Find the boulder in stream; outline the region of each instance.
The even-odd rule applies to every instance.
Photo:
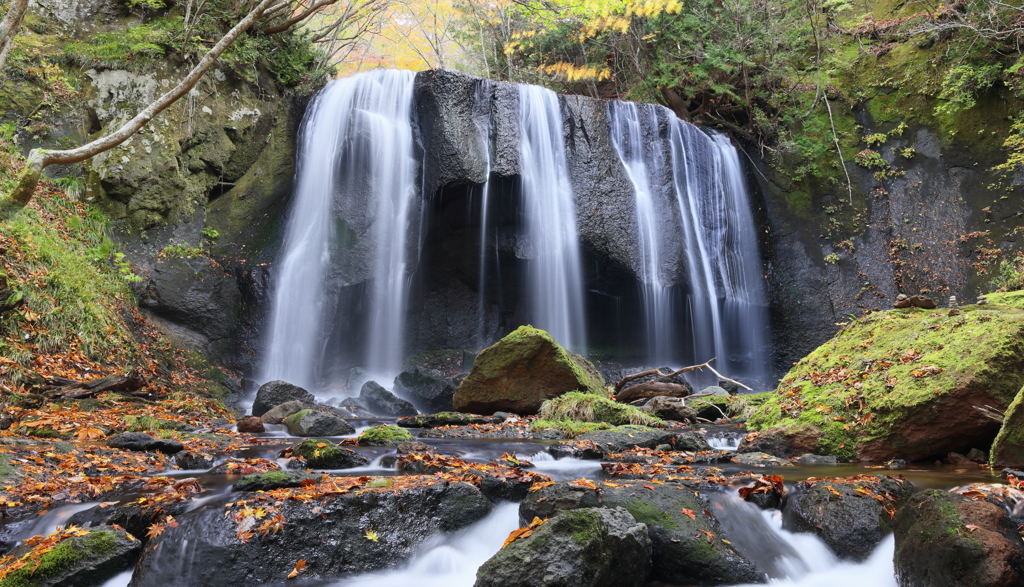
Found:
[[[232,497],[217,498],[175,518],[178,523],[151,540],[134,572],[131,587],[207,587],[214,578],[218,587],[247,587],[264,584],[283,584],[299,560],[305,561],[304,580],[336,580],[340,577],[395,566],[411,558],[423,542],[437,534],[455,532],[485,517],[493,506],[472,484],[422,478],[403,478],[401,487],[392,485],[380,490],[351,491],[361,481],[353,479],[332,478],[300,488],[279,490],[273,495],[247,492],[244,505]],[[263,507],[267,516],[257,519],[254,510]]]
[[[301,401],[293,400],[275,406],[260,416],[261,420],[264,424],[281,424],[285,418],[302,410],[307,408],[309,404],[305,404]]]
[[[297,401],[306,404],[312,404],[316,401],[314,396],[306,390],[300,387],[281,380],[275,380],[263,384],[257,392],[252,408],[252,416],[261,416],[276,406],[292,401]]]
[[[321,469],[345,469],[364,466],[368,463],[367,459],[355,451],[338,445],[326,440],[316,439],[309,439],[292,448],[290,454],[303,460],[304,464],[302,468]]]
[[[327,436],[337,436],[355,433],[355,429],[345,421],[337,416],[310,409],[305,409],[286,418],[283,423],[287,428],[290,435],[302,437]]]
[[[600,488],[583,480],[556,483],[529,493],[520,505],[520,521],[526,524],[535,517],[550,518],[565,510],[602,507],[610,508],[623,507],[639,522],[646,524],[652,544],[652,578],[669,583],[733,584],[764,581],[764,575],[753,563],[734,549],[719,522],[711,513],[715,508],[707,499],[685,486],[673,483],[647,484],[643,481],[616,483],[616,487],[606,486]]]
[[[475,587],[638,587],[645,584],[651,569],[651,543],[646,525],[638,522],[624,508],[598,508],[561,511],[552,518],[523,533],[525,537],[519,538],[500,550],[478,570]]]
[[[544,400],[572,391],[587,391],[604,395],[604,380],[589,361],[564,349],[547,332],[528,326],[522,326],[479,354],[470,372],[454,392],[453,406],[456,411],[478,413],[492,413],[496,411],[509,411],[524,415],[537,413]]]
[[[317,474],[294,471],[272,471],[270,472],[247,475],[234,485],[234,490],[243,492],[252,491],[270,491],[278,489],[299,487],[306,483],[316,482],[321,475]]]
[[[473,424],[484,424],[499,423],[505,419],[498,420],[494,417],[492,417],[448,411],[436,413],[405,417],[397,420],[396,425],[407,428],[435,428],[445,426],[463,426]]]
[[[867,559],[881,541],[892,529],[892,520],[914,491],[910,482],[902,478],[882,475],[859,475],[850,477],[814,478],[796,484],[790,493],[783,511],[783,527],[789,531],[815,533],[841,558],[862,561]]]
[[[413,437],[409,432],[402,428],[397,426],[382,424],[364,430],[359,436],[358,441],[360,445],[369,446],[396,446],[401,443],[413,441]]]
[[[453,402],[455,383],[438,371],[419,366],[413,366],[395,377],[393,384],[394,391],[407,399],[414,405],[416,409],[424,413],[449,412],[453,409]]]
[[[236,426],[239,433],[260,433],[265,432],[264,424],[260,417],[253,416],[249,416],[238,421]]]
[[[676,434],[670,431],[632,425],[625,425],[606,430],[601,430],[581,435],[576,439],[582,441],[591,441],[605,453],[618,452],[636,447],[649,448],[654,448],[662,444],[672,444]]]
[[[360,390],[359,398],[369,411],[379,416],[395,417],[413,416],[419,414],[413,404],[396,396],[392,393],[373,381],[367,381]]]
[[[128,432],[115,435],[107,440],[107,446],[118,449],[142,452],[161,452],[167,454],[174,454],[181,451],[184,448],[181,442],[171,439],[158,439],[154,438],[148,434],[140,432]]]
[[[130,568],[142,547],[142,543],[122,529],[106,526],[101,526],[74,532],[68,531],[61,533],[62,537],[53,547],[23,567],[6,574],[0,584],[21,587],[98,587],[116,575]],[[33,552],[33,546],[20,546],[9,554],[16,560]]]
[[[927,490],[912,496],[893,521],[895,540],[894,566],[900,587],[1006,587],[1024,585],[1024,548],[1014,523],[1010,521],[1005,509],[984,501],[975,501],[966,497],[938,490]]]

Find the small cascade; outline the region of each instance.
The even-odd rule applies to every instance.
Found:
[[[527,234],[533,248],[533,258],[530,264],[528,285],[532,325],[547,331],[564,346],[580,353],[585,352],[586,341],[582,270],[573,191],[570,182],[562,132],[562,118],[557,96],[553,91],[536,86],[519,85],[520,159],[521,190]]]
[[[640,276],[647,341],[648,357],[659,364],[672,362],[672,334],[675,325],[671,308],[670,292],[663,277],[662,238],[657,227],[656,194],[653,180],[658,174],[660,163],[659,143],[644,140],[644,136],[658,131],[658,113],[655,105],[614,101],[607,103],[612,142],[635,189],[636,216],[638,228],[637,240],[639,245],[642,272]]]
[[[286,227],[283,251],[274,276],[274,287],[261,381],[281,379],[312,389],[318,389],[318,371],[325,361],[326,344],[338,296],[327,287],[328,275],[342,266],[353,228],[337,221],[346,212],[361,205],[374,247],[369,299],[370,313],[366,366],[375,371],[386,371],[401,365],[405,309],[408,287],[406,264],[407,223],[417,189],[411,114],[414,73],[406,71],[378,70],[331,82],[319,93],[305,114],[299,139],[294,197]]]
[[[478,286],[479,304],[476,343],[479,349],[488,346],[486,327],[486,313],[487,309],[486,294],[486,283],[487,261],[491,253],[488,247],[489,204],[491,183],[490,178],[490,102],[491,84],[489,80],[480,80],[477,84],[474,99],[474,123],[477,129],[487,164],[486,178],[482,188],[480,211],[480,246]],[[493,254],[497,255],[496,248]]]
[[[724,135],[708,135],[689,123],[669,117],[669,137],[674,189],[682,226],[685,245],[686,267],[692,289],[687,306],[693,349],[692,362],[703,362],[715,356],[717,369],[725,374],[764,381],[766,371],[765,350],[767,327],[767,305],[755,229],[746,187],[736,150]]]

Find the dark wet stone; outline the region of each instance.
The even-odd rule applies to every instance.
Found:
[[[275,380],[263,384],[257,392],[252,408],[252,415],[261,416],[274,407],[292,401],[297,401],[307,404],[315,403],[315,397],[306,390],[300,387],[281,380]]]
[[[156,439],[145,433],[137,432],[129,432],[116,435],[107,440],[107,446],[118,449],[145,452],[162,452],[166,454],[174,454],[184,449],[182,443],[172,439]]]

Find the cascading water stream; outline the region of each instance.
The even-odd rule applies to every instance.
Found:
[[[672,332],[674,325],[670,295],[662,275],[662,239],[657,228],[656,194],[651,180],[658,174],[659,157],[652,152],[658,145],[643,139],[645,130],[655,133],[658,125],[657,112],[655,105],[613,101],[607,104],[612,142],[634,187],[639,250],[641,255],[641,281],[643,308],[646,328],[648,357],[659,363],[672,362]]]
[[[488,346],[486,338],[486,279],[487,259],[489,254],[487,242],[489,218],[490,178],[490,103],[491,84],[489,80],[481,80],[477,82],[474,99],[474,120],[483,149],[486,163],[486,178],[482,188],[481,199],[480,224],[480,247],[478,287],[479,306],[478,315],[477,345],[479,349]]]
[[[709,136],[693,126],[669,115],[669,138],[674,191],[682,224],[687,271],[692,290],[688,303],[694,352],[693,362],[702,362],[715,356],[718,370],[731,375],[763,380],[767,369],[764,346],[767,329],[767,306],[752,213],[736,150],[722,134]]]
[[[319,93],[305,115],[300,136],[294,200],[285,231],[284,250],[275,275],[268,335],[262,370],[262,381],[281,379],[315,390],[318,386],[318,370],[325,359],[325,345],[336,300],[327,296],[327,276],[345,253],[344,235],[335,227],[340,208],[351,207],[356,200],[365,200],[365,216],[375,243],[369,298],[370,312],[366,367],[379,373],[401,365],[405,309],[408,287],[406,264],[407,223],[417,187],[411,115],[414,73],[406,71],[377,70],[331,82]]]
[[[529,288],[533,326],[546,330],[564,346],[580,353],[585,352],[586,339],[581,260],[573,192],[569,177],[562,131],[562,118],[557,95],[550,90],[536,86],[519,85],[520,172],[527,233],[534,252],[529,271]]]

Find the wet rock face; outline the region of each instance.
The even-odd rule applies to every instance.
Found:
[[[913,496],[896,517],[893,524],[896,546],[894,561],[898,584],[902,587],[949,587],[965,585],[980,587],[1006,587],[1024,584],[1024,550],[1019,535],[1004,509],[983,501],[973,501],[965,497],[937,490],[927,490]]]
[[[759,452],[785,458],[794,457],[813,452],[820,436],[820,432],[808,429],[803,431],[787,433],[779,430],[769,430],[762,432],[751,440],[744,438],[737,449],[737,453]]]
[[[237,428],[238,432],[247,433],[261,433],[266,430],[260,417],[251,416],[237,421]]]
[[[470,372],[455,391],[453,405],[457,411],[488,414],[497,411],[508,411],[520,414],[536,414],[544,400],[575,390],[603,393],[604,380],[589,361],[564,349],[547,332],[531,327],[521,327],[479,354]]]
[[[146,549],[131,582],[132,587],[154,587],[167,585],[170,577],[179,587],[200,587],[209,585],[211,576],[223,587],[248,587],[252,585],[282,583],[298,559],[308,562],[304,578],[329,580],[399,564],[409,559],[423,541],[439,532],[451,533],[481,519],[490,512],[492,505],[476,488],[465,483],[439,483],[424,487],[392,491],[349,493],[311,500],[287,499],[280,504],[279,511],[287,523],[276,533],[261,534],[257,531],[246,543],[237,538],[238,524],[225,514],[225,499],[214,501],[175,518],[180,525],[168,529],[152,541],[160,547]],[[376,533],[377,541],[366,539],[370,530]]]
[[[257,392],[252,408],[252,416],[262,416],[276,406],[294,401],[310,404],[315,403],[315,398],[311,393],[300,387],[281,380],[275,380],[263,384]]]
[[[904,505],[913,492],[913,487],[906,479],[883,476],[861,476],[845,478],[822,478],[798,483],[790,494],[783,511],[783,527],[790,531],[815,533],[841,558],[863,561],[868,558],[878,544],[891,529],[893,517]]]
[[[531,535],[517,540],[501,550],[478,569],[475,587],[571,587],[637,587],[644,585],[651,568],[651,545],[646,525],[639,523],[623,508],[606,509],[599,508],[563,511],[535,529]]]
[[[307,440],[295,447],[292,452],[294,456],[299,457],[306,462],[303,468],[322,469],[343,469],[364,466],[368,463],[367,459],[352,449],[342,447],[328,441],[314,440]]]
[[[396,396],[373,381],[367,381],[360,390],[359,398],[366,406],[368,410],[378,416],[395,417],[414,416],[418,413],[413,404]]]
[[[166,454],[174,454],[181,451],[183,447],[182,443],[172,439],[156,439],[145,433],[139,432],[127,432],[113,436],[107,441],[107,445],[112,448],[143,452],[162,452]]]
[[[592,432],[579,436],[576,440],[594,442],[598,449],[606,453],[615,453],[636,447],[653,448],[663,444],[671,444],[676,436],[673,432],[639,426],[628,425],[616,427],[608,430]],[[694,438],[687,437],[686,444],[694,446],[700,446],[699,442]]]
[[[452,410],[455,383],[437,371],[418,366],[414,366],[395,377],[393,390],[399,395],[406,398],[422,413],[428,413],[447,412]]]
[[[575,485],[571,482],[560,482],[528,494],[520,506],[520,521],[551,517],[564,510],[600,507],[625,509],[639,522],[646,524],[652,544],[652,578],[670,583],[732,584],[764,581],[764,576],[755,565],[722,540],[727,538],[718,520],[709,513],[715,510],[708,500],[686,487],[670,483],[651,485],[654,489],[643,487],[643,481],[623,482],[621,487],[603,487],[600,494],[594,489]],[[684,510],[695,514],[692,519]]]
[[[336,436],[355,433],[355,429],[339,417],[311,409],[306,409],[287,417],[283,422],[288,429],[289,434],[302,437],[325,436]]]

